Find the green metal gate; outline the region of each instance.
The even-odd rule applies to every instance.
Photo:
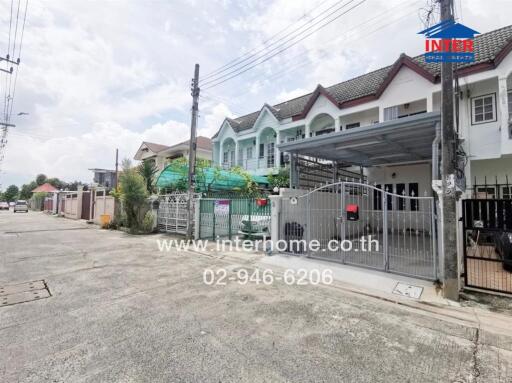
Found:
[[[270,217],[271,213],[270,202],[267,198],[204,198],[200,199],[199,234],[200,239],[232,238],[237,235],[243,235],[251,237],[255,237],[270,236]]]

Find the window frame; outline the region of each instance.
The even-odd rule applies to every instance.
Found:
[[[496,97],[496,93],[488,93],[490,94],[478,95],[480,96],[471,97],[470,101],[471,113],[471,125],[477,125],[491,123],[497,121],[497,112]],[[475,109],[475,102],[478,100],[487,98],[491,96],[492,104],[492,108],[493,118],[488,120],[476,121],[475,116],[476,118]],[[486,113],[483,109],[483,115],[484,119]],[[484,107],[484,105],[481,106]]]

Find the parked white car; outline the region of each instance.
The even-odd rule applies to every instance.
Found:
[[[0,210],[9,210],[9,203],[4,201],[0,202]]]
[[[26,201],[24,200],[17,200],[14,206],[13,211],[14,213],[19,212],[24,212],[28,213],[28,206]]]
[[[239,233],[246,236],[257,237],[270,237],[270,225],[271,221],[270,216],[261,216],[253,215],[255,216],[244,215],[240,222],[240,226]]]

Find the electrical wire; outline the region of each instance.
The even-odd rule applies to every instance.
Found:
[[[330,24],[339,18],[362,4],[368,0],[361,0],[361,1],[341,14],[336,16],[336,17],[312,31],[298,40],[294,41],[289,45],[279,50],[261,61],[247,67],[243,70],[239,71],[228,77],[223,79],[216,79],[215,82],[207,84],[209,85],[204,89],[210,89],[223,83],[233,78],[237,77],[251,69],[267,61],[294,46],[317,31]],[[248,65],[247,63],[244,67]],[[353,2],[354,0],[349,1]],[[267,53],[274,51],[274,50]]]
[[[285,38],[298,31],[306,25],[312,22],[323,14],[330,10],[337,4],[345,0],[338,0],[337,2],[322,12],[291,32],[282,37],[268,45],[266,44],[268,43],[281,34],[289,29],[298,22],[306,17],[307,13],[294,23],[290,24],[285,28],[281,30],[264,41],[259,45],[262,48],[256,47],[248,52],[232,60],[220,67],[213,71],[208,73],[204,77],[203,75],[203,80],[207,79],[215,75],[223,72],[230,68],[239,64],[243,62],[274,45]],[[320,7],[328,1],[323,1],[316,9]],[[312,9],[308,13],[314,10]]]
[[[361,36],[358,36],[358,40],[364,39],[378,31],[393,25],[412,14],[416,13],[416,9],[390,21],[385,16],[386,13],[394,11],[394,7],[358,25],[343,32],[343,34],[335,39],[323,44],[319,45],[319,47],[324,48],[336,44],[341,41],[347,42],[347,39],[350,39],[349,32],[356,30],[371,22],[378,22],[378,19],[382,18],[386,18],[386,23],[378,28],[374,29],[367,33]],[[264,80],[271,81],[279,77],[281,74],[290,73],[309,64],[314,64],[320,60],[317,60],[327,56],[332,52],[325,51],[317,57],[315,61],[311,61],[309,57],[297,63],[296,60],[307,55],[307,52],[303,52],[288,59],[282,64],[286,68],[276,73],[270,74],[272,75]],[[291,67],[286,65],[290,62],[294,63]],[[251,78],[252,79],[258,78],[259,73]],[[410,7],[415,8],[415,3],[412,3]],[[401,3],[397,7],[402,5]]]
[[[256,64],[258,65],[268,60],[264,57],[278,50],[278,54],[288,49],[312,34],[311,32],[301,38],[287,47],[287,44],[311,29],[317,25],[335,14],[356,0],[349,0],[349,1],[336,9],[327,15],[306,28],[280,43],[272,49],[268,50],[261,55],[257,55],[246,63],[224,74],[215,76],[212,78],[202,82],[201,86],[209,85],[230,76],[235,73],[240,71],[261,59],[266,59]],[[340,15],[338,15],[328,22],[313,30],[313,33],[328,25],[347,12],[344,12]],[[292,34],[288,34],[284,37],[288,37],[295,32],[290,33]]]

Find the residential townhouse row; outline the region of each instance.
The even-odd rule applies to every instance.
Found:
[[[412,57],[402,54],[393,64],[355,78],[327,87],[318,85],[312,93],[275,105],[264,104],[259,111],[236,118],[226,118],[213,138],[213,163],[226,168],[241,166],[256,176],[277,172],[279,168],[290,163],[290,153],[334,161],[349,166],[363,166],[369,182],[390,185],[396,193],[397,186],[404,183],[413,184],[419,193],[432,195],[432,140],[435,136],[435,126],[440,120],[441,98],[440,63],[426,63],[423,56]],[[455,71],[457,79],[456,109],[457,127],[465,161],[461,167],[469,193],[476,179],[478,193],[490,196],[511,197],[512,150],[512,25],[477,36],[474,42],[476,61],[457,65]],[[407,123],[430,134],[412,136],[412,142],[381,136],[382,128]],[[424,127],[416,121],[432,116]],[[363,138],[362,131],[372,131]],[[388,152],[383,148],[393,148],[394,152]],[[355,142],[357,134],[362,138]]]

